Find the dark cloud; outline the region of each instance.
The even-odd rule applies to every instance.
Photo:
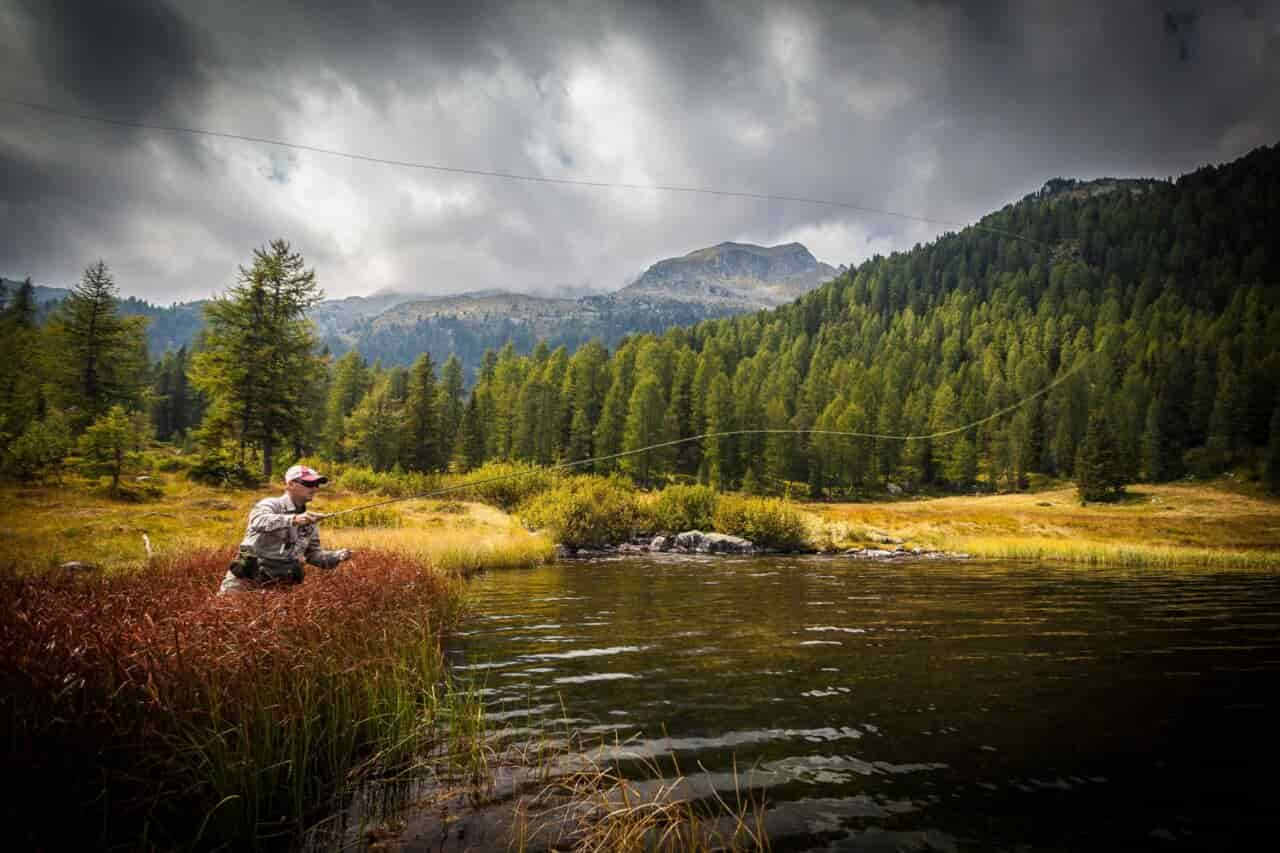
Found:
[[[0,73],[4,95],[144,123],[196,126],[394,159],[578,180],[695,186],[833,200],[965,223],[1059,176],[1175,175],[1280,138],[1280,20],[1275,3],[841,2],[428,2],[413,0],[297,4],[259,0],[89,3],[0,0],[0,50],[13,60]],[[563,286],[617,287],[658,259],[731,238],[770,242],[803,238],[823,260],[841,264],[926,239],[945,227],[816,205],[538,184],[381,166],[248,143],[94,124],[0,106],[0,273],[59,285],[102,255],[126,291],[161,299],[202,296],[227,285],[255,246],[284,235],[315,265],[328,292],[341,296],[386,287],[444,292],[489,287],[550,291]]]
[[[22,37],[33,51],[38,67],[30,69],[40,76],[64,106],[78,107],[125,120],[152,121],[171,117],[171,112],[198,114],[207,80],[202,65],[217,62],[210,43],[199,36],[173,9],[159,0],[20,0],[17,5],[23,18]]]

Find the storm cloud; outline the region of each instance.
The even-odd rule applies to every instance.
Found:
[[[946,226],[821,205],[643,190],[542,184],[361,162],[298,149],[125,125],[199,128],[401,161],[578,181],[691,186],[832,200],[964,224],[1035,189],[1050,177],[1172,176],[1280,139],[1280,14],[1275,3],[882,3],[328,2],[0,1],[0,275],[66,287],[98,257],[110,264],[123,291],[159,302],[206,297],[229,286],[256,246],[282,235],[304,254],[330,297],[384,290],[443,293],[495,287],[549,294],[572,288],[616,289],[656,260],[727,240],[772,244],[799,239],[825,262],[850,264],[933,237]],[[124,122],[114,125],[35,110],[13,100]]]

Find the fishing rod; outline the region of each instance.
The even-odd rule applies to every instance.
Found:
[[[1085,356],[1072,368],[1045,386],[1017,401],[973,422],[961,426],[923,434],[891,434],[819,429],[758,428],[704,433],[657,443],[635,449],[559,463],[542,468],[506,473],[411,495],[391,498],[331,513],[313,513],[321,521],[405,501],[427,499],[492,483],[547,472],[564,470],[600,462],[606,462],[705,439],[752,435],[820,435],[896,441],[914,441],[940,438],[961,433],[985,424],[1021,407],[1050,391],[1080,371],[1091,359],[1092,354]]]

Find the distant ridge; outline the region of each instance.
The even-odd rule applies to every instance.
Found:
[[[455,352],[470,371],[476,369],[485,350],[511,344],[526,353],[540,340],[572,350],[595,337],[612,347],[629,334],[662,332],[667,328],[784,305],[835,277],[840,271],[818,260],[799,242],[770,247],[726,242],[654,263],[634,281],[617,292],[568,298],[539,296],[489,288],[445,297],[384,288],[370,295],[323,301],[310,312],[324,343],[334,354],[357,348],[370,361],[381,360],[384,365],[409,365],[421,352],[429,352],[438,364]],[[170,349],[191,345],[203,325],[203,301],[159,307],[135,298],[121,300],[122,312],[149,317],[148,341],[153,358]],[[52,302],[71,294],[68,289],[37,287],[38,300]],[[5,279],[5,288],[18,285]]]

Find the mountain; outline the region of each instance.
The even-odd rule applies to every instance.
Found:
[[[68,289],[38,285],[33,285],[33,294],[36,304],[41,305],[58,301],[70,295],[71,291]],[[23,282],[4,278],[0,278],[0,305],[6,304],[9,298]]]
[[[789,302],[840,272],[818,261],[799,243],[768,247],[728,242],[655,263],[631,284],[614,293],[562,299],[491,290],[458,295],[397,302],[394,294],[357,301],[346,316],[365,311],[345,328],[321,323],[329,346],[336,351],[358,349],[368,360],[380,359],[385,364],[407,364],[425,350],[438,364],[455,352],[468,370],[475,370],[485,350],[511,342],[518,352],[529,352],[538,341],[545,341],[552,349],[563,345],[571,351],[595,337],[611,347],[630,334],[663,332],[668,328],[768,308]],[[373,313],[380,304],[389,304],[381,313]]]
[[[655,263],[637,279],[617,292],[569,298],[553,298],[490,289],[443,297],[390,290],[323,302],[310,311],[324,345],[337,354],[356,348],[370,361],[380,360],[386,365],[409,365],[421,352],[429,352],[438,365],[456,352],[469,374],[478,367],[484,351],[512,343],[518,352],[530,352],[538,340],[573,350],[595,337],[611,347],[632,333],[659,333],[668,328],[783,305],[838,274],[839,270],[818,261],[799,243],[768,247],[728,242]],[[159,307],[132,297],[120,301],[122,313],[149,317],[148,344],[153,357],[192,343],[203,326],[203,301]],[[68,295],[69,290],[36,286],[37,300],[51,303]]]
[[[793,243],[771,247],[725,242],[713,247],[697,250],[682,257],[663,260],[651,266],[638,280],[612,295],[615,303],[627,303],[669,301],[727,307],[748,311],[785,304],[835,277],[837,269],[817,261],[802,244]]]
[[[871,258],[785,305],[662,334],[632,336],[609,354],[584,347],[568,360],[504,353],[473,391],[492,415],[466,433],[466,447],[484,447],[484,457],[539,462],[606,457],[711,432],[727,435],[599,465],[597,471],[620,469],[644,483],[696,477],[718,487],[845,498],[910,488],[1023,490],[1038,477],[1095,479],[1103,491],[1125,482],[1214,477],[1228,470],[1280,494],[1280,210],[1280,145],[1170,180],[1056,178],[968,227],[907,251]],[[682,278],[680,263],[663,262],[634,290],[660,294]]]

